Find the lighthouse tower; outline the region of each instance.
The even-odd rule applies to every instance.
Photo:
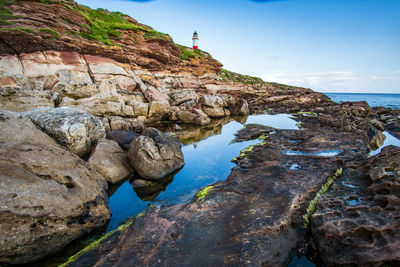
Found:
[[[193,43],[193,49],[198,49],[198,42],[199,38],[198,40],[198,35],[196,31],[195,31],[193,35],[193,39],[192,37]]]

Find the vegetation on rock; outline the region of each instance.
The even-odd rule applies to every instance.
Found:
[[[133,218],[129,219],[124,223],[122,224],[116,229],[107,233],[100,238],[92,242],[85,247],[81,250],[72,256],[64,263],[58,266],[61,267],[67,267],[81,256],[98,247],[101,243],[104,240],[108,237],[118,232],[122,233],[122,232],[130,226],[133,222],[135,218],[142,216],[143,213],[139,214]]]
[[[12,5],[17,3],[17,1],[15,0],[4,0],[0,1],[0,25],[9,25],[13,24],[13,22],[8,20],[16,18],[18,17],[12,14],[12,13],[7,6]]]
[[[197,199],[200,200],[204,199],[210,192],[213,188],[215,186],[208,186],[198,191],[196,194]]]
[[[245,75],[229,71],[225,69],[220,69],[222,70],[218,73],[221,78],[225,81],[229,81],[238,82],[249,85],[264,83],[265,83],[261,78],[249,76],[250,75]]]
[[[54,39],[58,39],[60,38],[60,34],[57,32],[49,28],[42,28],[38,30],[40,31],[39,32],[47,33],[52,35]]]
[[[310,217],[314,214],[318,200],[323,194],[325,194],[336,180],[338,178],[342,175],[343,168],[338,168],[340,169],[337,169],[334,175],[328,178],[321,188],[310,202],[308,208],[307,206],[306,212],[303,216],[304,222],[303,227],[306,228],[308,227],[310,221]]]

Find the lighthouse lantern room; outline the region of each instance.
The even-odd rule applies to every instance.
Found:
[[[193,35],[193,49],[196,49],[194,50],[198,49],[198,42],[199,38],[198,40],[198,35],[196,31],[195,31]]]

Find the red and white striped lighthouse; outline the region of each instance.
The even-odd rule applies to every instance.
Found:
[[[193,49],[198,49],[198,40],[199,40],[197,32],[195,31],[193,35],[193,39],[192,37],[193,43]]]

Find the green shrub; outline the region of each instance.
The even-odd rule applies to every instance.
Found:
[[[60,34],[57,32],[51,29],[47,28],[42,28],[38,30],[41,32],[50,34],[54,37],[53,38],[58,40],[60,38]]]

